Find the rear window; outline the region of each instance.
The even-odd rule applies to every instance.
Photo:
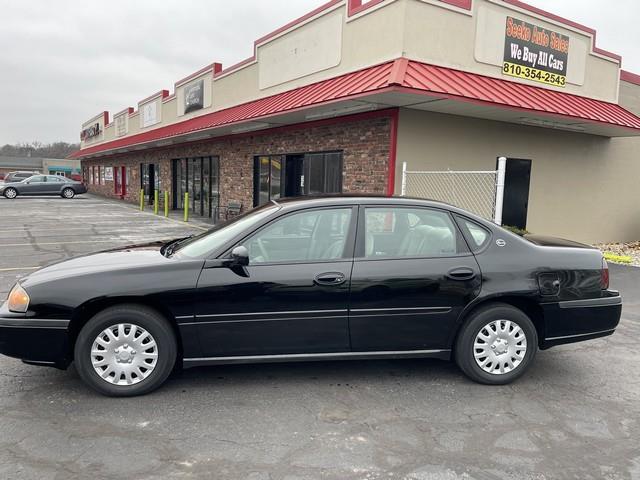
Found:
[[[455,216],[458,222],[465,234],[473,251],[477,251],[485,247],[485,246],[490,240],[491,233],[486,228],[475,222],[463,217]]]

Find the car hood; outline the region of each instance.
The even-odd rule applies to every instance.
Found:
[[[47,266],[30,274],[21,281],[22,285],[26,287],[45,282],[62,279],[66,277],[87,275],[108,271],[134,269],[166,265],[176,260],[163,256],[161,250],[166,241],[157,241],[148,243],[116,248],[82,256],[67,260]]]

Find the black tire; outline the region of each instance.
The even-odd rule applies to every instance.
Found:
[[[10,187],[6,189],[5,188],[3,195],[8,199],[15,199],[18,195],[18,194],[17,190],[11,187]]]
[[[480,308],[469,316],[462,327],[455,346],[455,359],[457,364],[468,377],[478,383],[489,385],[504,385],[512,382],[525,373],[532,363],[538,350],[538,338],[536,329],[530,318],[522,311],[510,305],[499,303],[494,303]],[[500,373],[499,367],[491,373],[484,370],[476,361],[475,352],[483,352],[482,348],[478,350],[474,347],[476,337],[492,322],[501,320],[515,322],[525,335],[526,343],[526,350],[522,359],[511,371]],[[503,364],[513,351],[499,344],[497,348],[506,348],[507,352],[502,353],[497,357]],[[484,368],[495,369],[495,364],[491,365],[492,356]],[[479,361],[483,362],[486,357],[480,357]],[[506,329],[506,323],[499,324]],[[486,348],[491,348],[488,342]],[[509,360],[514,361],[515,356]],[[511,348],[517,349],[517,345]]]
[[[146,394],[160,387],[165,381],[172,371],[176,362],[177,352],[176,339],[172,328],[168,321],[156,311],[141,305],[130,304],[111,307],[98,313],[82,328],[75,344],[74,357],[77,371],[84,382],[95,390],[104,395],[116,397],[128,397]],[[147,377],[131,385],[117,385],[102,378],[93,367],[92,360],[92,347],[100,333],[119,324],[133,324],[147,331],[153,338],[157,345],[157,357],[156,364]]]
[[[75,197],[75,192],[72,188],[68,187],[66,188],[64,188],[61,193],[61,196],[66,199],[71,199]]]

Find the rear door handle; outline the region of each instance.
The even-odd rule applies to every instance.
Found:
[[[473,279],[476,275],[476,271],[471,268],[467,267],[460,267],[449,270],[446,276],[450,279],[460,281],[465,281]]]
[[[338,272],[329,272],[320,274],[315,277],[314,282],[319,285],[332,286],[337,286],[343,284],[346,280],[345,274]]]

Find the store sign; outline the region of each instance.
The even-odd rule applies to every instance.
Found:
[[[140,117],[141,121],[141,127],[144,128],[158,123],[157,108],[157,100],[152,102],[148,103],[141,107]]]
[[[506,24],[503,70],[504,75],[526,79],[550,85],[562,87],[566,86],[566,80],[569,46],[569,37],[547,29],[508,16]]]
[[[100,126],[99,122],[94,124],[82,130],[80,135],[81,141],[86,141],[95,137],[99,136],[101,132]]]
[[[186,114],[190,112],[198,110],[203,108],[204,104],[204,80],[200,80],[189,85],[184,87],[184,113]]]
[[[104,176],[104,180],[107,181],[113,181],[113,167],[105,167]]]

